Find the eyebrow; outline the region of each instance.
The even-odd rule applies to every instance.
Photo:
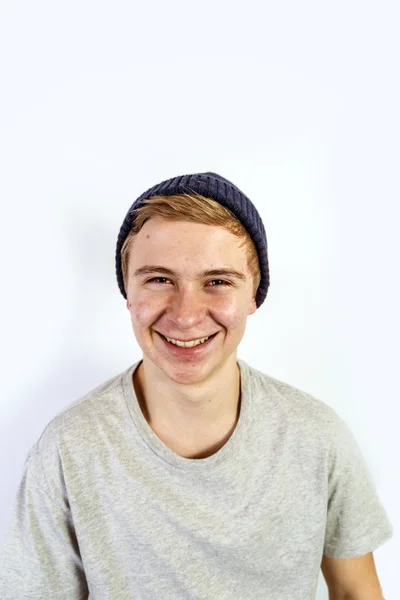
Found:
[[[196,279],[201,279],[206,277],[217,276],[224,276],[233,277],[238,279],[242,281],[246,281],[247,279],[245,274],[241,272],[231,268],[220,268],[216,269],[205,270],[197,275]],[[134,271],[133,276],[136,277],[147,274],[156,273],[163,273],[173,277],[179,277],[178,273],[175,271],[162,266],[146,265],[140,268],[139,268]]]

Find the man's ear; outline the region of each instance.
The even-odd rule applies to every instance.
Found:
[[[257,309],[256,301],[255,296],[252,300],[248,313],[248,315],[254,314],[254,313]]]
[[[131,303],[130,305],[129,300],[127,300],[126,305],[128,310],[130,310],[131,306]]]

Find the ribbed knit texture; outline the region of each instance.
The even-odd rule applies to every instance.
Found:
[[[127,298],[123,280],[121,260],[121,249],[132,227],[134,216],[132,210],[138,208],[142,201],[156,195],[171,195],[194,192],[216,201],[230,210],[239,219],[250,235],[257,249],[261,274],[261,279],[256,296],[256,304],[258,309],[264,301],[269,287],[269,268],[267,250],[267,242],[265,229],[259,213],[248,197],[236,186],[224,177],[212,172],[179,176],[169,179],[155,185],[142,194],[131,206],[122,224],[118,237],[116,249],[116,272],[119,288],[124,298]]]

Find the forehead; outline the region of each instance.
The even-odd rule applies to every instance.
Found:
[[[234,277],[238,280],[246,281],[249,275],[246,256],[244,247],[240,248],[241,239],[221,227],[205,225],[191,222],[167,222],[159,220],[152,220],[145,223],[138,235],[133,240],[132,251],[129,258],[129,271],[137,277],[156,272],[177,276],[201,278],[216,275]]]
[[[242,240],[222,227],[191,222],[172,222],[159,219],[151,219],[145,223],[138,235],[134,239],[135,250],[133,254],[137,256],[142,255],[151,256],[168,254],[171,258],[175,256],[187,259],[191,257],[205,258],[213,256],[223,260],[234,256],[237,261],[246,256],[243,246],[241,249]]]

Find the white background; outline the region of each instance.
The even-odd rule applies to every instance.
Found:
[[[212,170],[235,182],[253,201],[265,222],[272,280],[265,304],[250,317],[237,355],[259,370],[309,392],[330,405],[349,424],[366,457],[381,498],[396,532],[393,538],[373,554],[386,600],[398,596],[399,538],[399,361],[399,165],[400,159],[399,10],[397,1],[293,2],[232,1],[111,2],[38,0],[0,3],[0,124],[1,362],[2,368],[0,542],[4,536],[26,455],[56,412],[141,358],[115,274],[114,255],[118,230],[131,204],[145,190],[170,176]],[[327,590],[321,574],[317,600],[327,599]]]

